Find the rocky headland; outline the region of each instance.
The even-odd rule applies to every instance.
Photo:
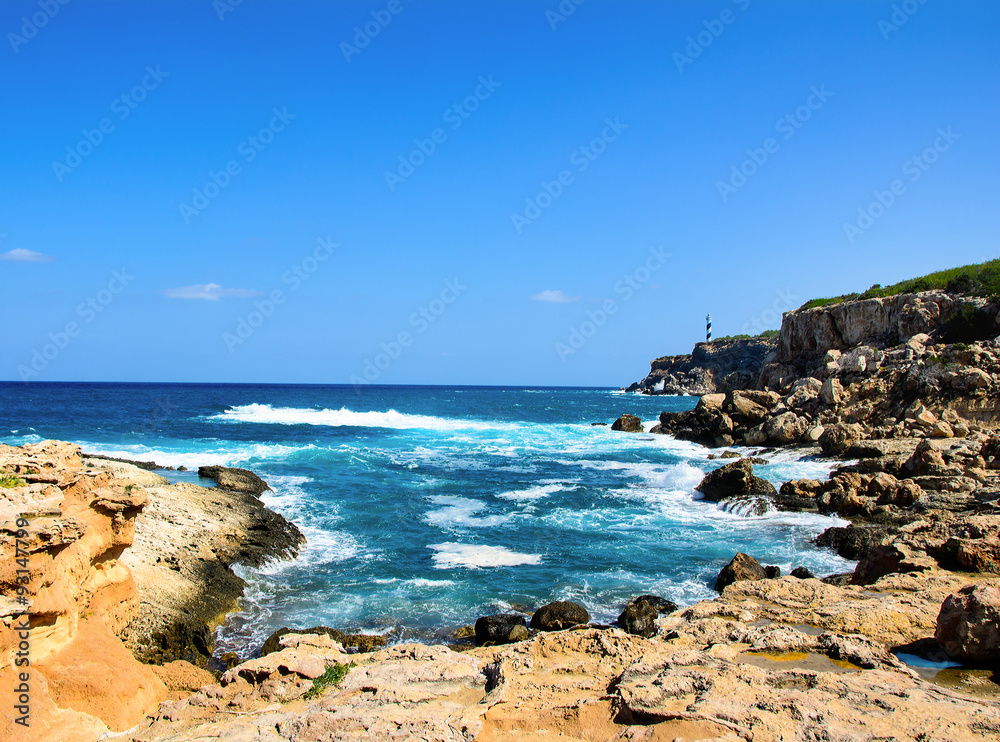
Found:
[[[139,722],[163,700],[188,693],[214,678],[204,668],[213,650],[213,629],[237,606],[245,584],[229,569],[236,563],[255,565],[294,554],[304,540],[296,527],[263,506],[254,495],[244,491],[170,483],[161,476],[128,463],[84,456],[76,445],[54,441],[20,447],[0,446],[0,506],[3,537],[0,541],[0,619],[5,624],[0,639],[0,686],[14,689],[24,668],[15,664],[21,639],[29,642],[30,729],[15,725],[5,709],[5,739],[95,740],[104,733],[125,731]],[[18,635],[26,613],[30,624],[27,638]]]

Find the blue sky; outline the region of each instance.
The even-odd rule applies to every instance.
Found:
[[[1000,84],[1000,5],[990,1],[818,2],[571,2],[394,0],[361,2],[10,0],[0,8],[3,153],[0,162],[1,379],[258,382],[621,385],[642,377],[655,356],[687,352],[704,336],[705,313],[712,312],[716,336],[778,326],[780,312],[815,296],[865,289],[938,269],[997,257]]]

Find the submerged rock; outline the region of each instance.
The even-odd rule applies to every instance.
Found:
[[[641,419],[639,417],[629,414],[624,414],[615,421],[611,426],[611,430],[625,432],[644,432]]]
[[[586,624],[590,621],[590,614],[586,609],[576,603],[565,601],[557,601],[541,607],[533,614],[530,625],[532,629],[537,629],[545,631],[556,631],[570,628],[577,625]]]

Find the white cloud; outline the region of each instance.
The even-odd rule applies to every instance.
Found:
[[[223,298],[251,298],[263,296],[263,292],[247,289],[226,289],[216,283],[208,283],[168,289],[163,292],[167,297],[174,299],[218,301]]]
[[[568,296],[561,290],[546,290],[532,296],[530,300],[554,303],[568,303],[578,301],[581,297],[572,297]]]
[[[0,260],[41,263],[55,262],[57,258],[22,248],[17,248],[4,253],[0,254]],[[6,238],[6,235],[1,236]]]

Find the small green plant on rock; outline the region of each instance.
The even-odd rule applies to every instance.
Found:
[[[4,474],[0,476],[0,488],[13,488],[27,485],[24,479],[12,474]]]
[[[328,688],[337,686],[346,676],[350,670],[355,667],[355,662],[348,664],[344,664],[336,663],[326,669],[324,673],[313,680],[313,687],[305,694],[304,699],[310,699],[315,698],[321,695]]]

